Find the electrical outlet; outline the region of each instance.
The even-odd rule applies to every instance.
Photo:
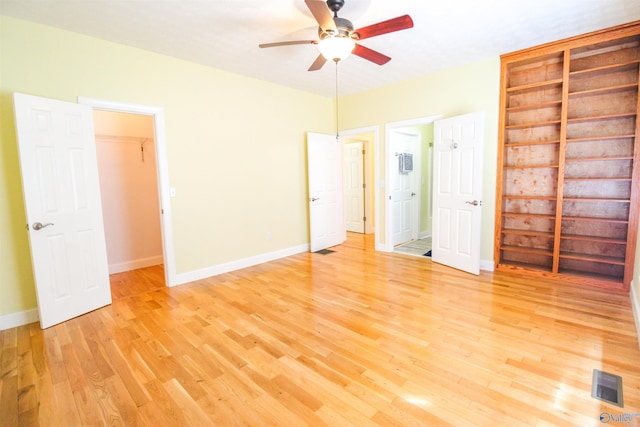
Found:
[[[267,241],[271,241],[272,239],[272,234],[269,230],[266,234],[266,239]]]
[[[176,197],[176,189],[173,187],[171,187],[170,190],[170,197]]]

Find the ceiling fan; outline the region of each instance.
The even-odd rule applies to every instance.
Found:
[[[344,18],[338,17],[338,12],[344,6],[345,0],[304,0],[307,6],[319,25],[318,34],[320,40],[306,40],[288,41],[260,44],[259,48],[265,48],[304,44],[317,44],[321,53],[307,71],[315,71],[321,69],[327,60],[339,61],[345,58],[351,53],[379,65],[384,65],[392,59],[388,56],[357,43],[365,39],[414,27],[410,15],[405,15],[360,28],[355,30],[351,21]]]

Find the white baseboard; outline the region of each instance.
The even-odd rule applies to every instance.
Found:
[[[492,272],[494,271],[494,261],[492,260],[480,260],[480,270],[482,270]]]
[[[427,231],[422,231],[421,233],[420,231],[418,238],[420,239],[424,239],[430,237],[431,237],[431,232]]]
[[[37,308],[33,309],[12,313],[0,316],[0,330],[4,330],[20,326],[39,321],[39,314]]]
[[[243,259],[233,261],[185,273],[178,274],[176,278],[176,285],[179,285],[218,275],[275,260],[300,253],[305,252],[309,250],[309,244],[303,244],[298,246],[292,247],[269,253],[262,254]]]
[[[640,348],[640,288],[640,284],[636,281],[632,281],[630,288],[630,295],[633,315],[635,320],[636,332],[638,336],[639,346]]]
[[[110,264],[108,268],[109,270],[109,274],[114,274],[127,271],[148,267],[161,264],[164,262],[163,255],[156,256],[123,262],[122,263]]]

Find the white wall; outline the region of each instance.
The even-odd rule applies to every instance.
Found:
[[[94,117],[103,214],[110,274],[159,264],[163,262],[156,164],[156,156],[153,136],[153,118],[149,116],[95,110]]]

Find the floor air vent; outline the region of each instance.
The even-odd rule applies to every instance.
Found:
[[[327,249],[324,249],[320,250],[313,253],[324,255],[336,252],[333,250]]]
[[[623,398],[622,377],[608,373],[595,369],[593,370],[592,393],[591,392],[592,397],[621,407],[624,407]]]

